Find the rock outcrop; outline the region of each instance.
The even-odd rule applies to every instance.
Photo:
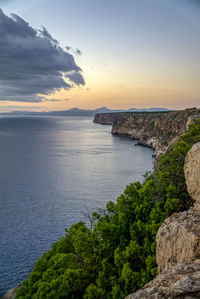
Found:
[[[156,241],[157,243],[156,256],[158,267],[158,271],[159,273],[166,269],[170,269],[177,265],[190,261],[192,261],[198,257],[198,255],[200,259],[200,213],[193,208],[188,209],[190,210],[179,213],[176,213],[164,221],[157,234]]]
[[[192,198],[195,200],[195,208],[200,211],[200,142],[196,143],[188,153],[186,157],[184,168],[184,170],[186,181],[187,189]]]
[[[114,134],[127,135],[134,139],[137,139],[139,144],[145,146],[152,147],[155,151],[155,157],[159,157],[163,153],[164,153],[172,146],[179,136],[183,134],[187,129],[188,126],[197,115],[200,115],[200,110],[195,108],[180,111],[148,113],[111,113],[99,114],[95,115],[94,120],[95,123],[108,124],[112,124],[112,128],[111,132]]]
[[[16,295],[16,292],[19,287],[18,285],[17,287],[10,289],[7,293],[3,295],[4,296],[0,298],[2,299],[14,299]]]
[[[174,298],[186,298],[184,299],[200,298],[200,143],[197,143],[191,148],[186,157],[184,169],[187,188],[189,193],[195,201],[194,207],[184,212],[172,214],[169,218],[165,220],[163,224],[158,231],[156,238],[157,245],[156,254],[159,275],[153,280],[147,284],[140,290],[133,294],[128,296],[127,299],[151,298],[151,299]]]
[[[121,118],[119,117],[124,113],[99,113],[94,116],[94,123],[104,124],[108,125],[112,125],[117,118]]]
[[[151,299],[175,299],[173,298],[185,299],[200,298],[200,259],[179,265],[171,269],[166,269],[153,280],[147,284],[140,290],[135,293],[130,295],[125,298],[127,299],[142,299],[146,298]]]

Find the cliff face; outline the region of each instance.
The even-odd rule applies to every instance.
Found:
[[[122,113],[99,113],[94,116],[94,123],[95,123],[103,124],[112,125],[115,120],[119,117],[121,117],[119,116],[124,114]]]
[[[200,213],[194,208],[188,209],[190,210],[179,213],[172,214],[172,216],[165,220],[163,224],[160,228],[157,234],[156,242],[157,242],[156,256],[158,267],[158,272],[161,273],[165,269],[170,269],[177,265],[181,264],[186,262],[195,260],[199,256],[200,259]]]
[[[139,144],[145,146],[152,147],[155,151],[155,155],[157,158],[161,154],[166,152],[168,148],[172,146],[179,136],[183,134],[187,129],[188,125],[193,119],[196,115],[200,115],[200,110],[194,108],[181,111],[176,111],[165,113],[117,113],[99,114],[95,115],[94,122],[104,124],[112,124],[112,128],[111,132],[114,134],[127,135],[134,139],[137,139]]]
[[[194,299],[200,298],[200,260],[198,259],[194,261],[182,264],[172,269],[167,269],[165,270],[153,280],[147,284],[146,284],[144,288],[131,295],[127,296],[126,299],[173,299],[177,298],[182,299]]]
[[[181,298],[185,299],[200,298],[200,143],[196,143],[192,148],[187,155],[184,168],[186,183],[188,191],[195,201],[194,208],[190,208],[188,211],[172,214],[169,218],[165,220],[163,224],[158,231],[156,239],[157,244],[156,255],[159,275],[147,284],[140,290],[135,293],[128,296],[127,299],[148,298],[156,299],[167,298]]]
[[[186,179],[187,189],[192,198],[196,201],[194,205],[196,209],[196,210],[200,211],[200,142],[197,142],[188,153],[186,157],[184,168],[185,177]]]

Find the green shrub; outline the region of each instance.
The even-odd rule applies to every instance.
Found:
[[[92,222],[92,231],[82,222],[72,225],[64,237],[54,244],[51,249],[37,261],[32,273],[22,284],[17,293],[16,299],[60,298],[85,298],[90,299],[99,298],[122,298],[141,287],[157,274],[155,249],[156,245],[155,240],[158,229],[165,219],[174,212],[179,212],[187,209],[194,204],[186,189],[183,167],[186,154],[193,144],[200,141],[200,120],[196,120],[189,128],[188,132],[182,136],[170,152],[161,157],[153,174],[147,178],[143,185],[139,182],[131,183],[119,197],[116,203],[109,202],[106,209],[100,212],[94,212],[90,218]]]

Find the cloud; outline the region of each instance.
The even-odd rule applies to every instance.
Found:
[[[73,82],[77,85],[84,85],[84,79],[81,73],[79,72],[80,73],[75,72],[71,72],[71,73],[65,75],[66,78],[69,79],[70,82]]]
[[[75,49],[69,46],[66,46],[67,51],[68,51],[75,54],[76,55],[81,55],[82,54],[81,50],[77,48]]]
[[[85,84],[81,69],[76,63],[72,54],[60,47],[58,41],[52,37],[45,27],[40,30],[36,30],[20,17],[14,14],[10,17],[5,15],[0,8],[0,101],[7,101],[32,102],[40,102],[44,100],[45,96],[61,89],[69,89],[75,85],[83,85]]]
[[[28,111],[35,110],[35,108],[39,109],[44,107],[40,106],[30,106],[30,104],[27,108],[27,106],[19,105],[21,106],[17,105],[5,105],[5,104],[2,106],[0,106],[0,112],[11,111],[15,110],[17,111],[21,110],[20,111],[26,110],[24,111]]]
[[[81,50],[80,50],[76,48],[76,54],[81,55],[82,54]]]
[[[65,102],[70,101],[70,100],[66,98],[67,99],[47,99],[44,101],[53,102]]]

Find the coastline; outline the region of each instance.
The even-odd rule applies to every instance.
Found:
[[[121,161],[123,161],[123,156],[126,160],[127,158],[127,163],[118,163],[120,162],[116,160],[116,164],[120,165],[121,164],[122,165],[118,167],[120,172],[122,169],[128,169],[119,176],[119,181],[117,180],[117,176],[115,181],[118,181],[117,186],[113,189],[115,193],[112,197],[109,194],[112,194],[111,193],[109,189],[110,187],[110,182],[106,187],[110,192],[108,195],[106,190],[104,194],[105,203],[102,203],[102,206],[98,204],[98,206],[104,208],[107,201],[111,200],[115,200],[118,196],[124,189],[127,183],[136,180],[135,178],[133,179],[129,179],[128,177],[130,173],[129,171],[133,172],[137,174],[140,170],[133,171],[135,164],[135,162],[128,162],[131,158],[132,157],[132,153],[135,149],[136,153],[136,154],[140,152],[139,148],[136,149],[132,148],[132,144],[131,140],[128,140],[128,138],[113,138],[111,134],[110,133],[110,127],[107,127],[95,126],[92,121],[94,119],[90,118],[86,122],[87,123],[88,123],[91,128],[95,139],[94,142],[97,142],[97,144],[102,144],[100,137],[101,138],[105,141],[105,147],[106,145],[105,151],[106,153],[108,146],[108,144],[110,144],[109,149],[111,153],[115,151],[115,146],[117,154],[118,152],[117,157],[117,159],[121,157]],[[20,283],[21,283],[23,279],[27,279],[25,278],[21,279],[20,274],[18,277],[18,274],[13,274],[14,278],[13,280],[12,278],[13,283],[8,285],[9,281],[10,281],[7,277],[5,271],[2,278],[2,286],[0,294],[0,297],[4,295],[10,288],[14,287]],[[140,174],[141,180],[143,180],[143,174],[147,171],[151,169],[152,169],[154,160],[152,157],[153,152],[150,150],[141,149],[142,153],[143,151],[148,160],[146,165],[146,163],[143,164],[143,157],[139,163],[144,165],[143,170]],[[96,193],[94,197],[93,201],[98,200],[98,194]],[[111,178],[106,181],[112,182],[113,178],[113,176],[108,176]],[[110,160],[109,156],[111,156],[106,154],[105,152],[105,158]],[[80,122],[82,119],[81,117],[77,127],[79,131]],[[8,265],[9,265],[9,261],[8,261],[5,266],[5,270]],[[104,172],[105,166],[102,166],[103,174]],[[58,230],[62,232],[62,228],[65,224]],[[121,186],[118,191],[117,187],[121,184]],[[102,136],[102,131],[105,132],[105,136],[104,135]],[[100,178],[98,178],[98,182],[102,182]],[[48,211],[44,210],[46,216],[48,212]],[[55,241],[58,239],[53,239],[52,237],[48,239],[55,240]],[[100,201],[102,196],[101,194],[103,193],[100,193]],[[66,119],[62,118],[58,120],[64,120]],[[28,257],[27,261],[30,262],[30,260]],[[83,123],[85,123],[85,120],[83,118]],[[63,136],[62,135],[61,138],[61,142],[63,138]],[[102,151],[101,147],[98,151]],[[84,130],[87,134],[87,130],[84,129]],[[80,211],[81,210],[83,210],[81,205]],[[13,251],[13,247],[10,246],[10,247]],[[76,140],[77,138],[77,133],[75,138]],[[105,137],[109,139],[106,141]],[[101,159],[102,161],[102,159],[103,155],[101,155]],[[129,166],[126,168],[125,164]],[[35,259],[36,261],[39,257],[39,256]],[[15,272],[17,273],[20,271],[18,270]],[[48,249],[43,250],[46,252]],[[145,166],[149,164],[149,167]],[[118,174],[118,171],[114,172]],[[108,174],[104,174],[105,177]],[[123,184],[119,183],[123,181]],[[91,210],[95,210],[95,207]],[[21,268],[19,267],[15,267],[19,269]],[[98,162],[100,159],[97,158]],[[69,120],[70,122],[71,124],[71,120]],[[98,132],[100,132],[99,134],[98,136]],[[90,150],[89,145],[88,148]],[[19,259],[17,260],[21,260],[23,259]],[[83,135],[86,136],[87,138],[87,135]],[[99,157],[98,155],[95,156]],[[95,161],[92,162],[95,163]],[[71,222],[70,225],[72,225]],[[19,238],[16,239],[19,240]],[[46,119],[45,122],[46,124]],[[23,251],[22,254],[23,256]]]
[[[200,109],[192,108],[190,109],[182,110],[178,111],[162,112],[155,112],[133,113],[106,113],[96,114],[94,118],[94,123],[103,124],[107,124],[112,125],[111,133],[117,135],[125,135],[129,137],[134,140],[138,141],[137,145],[148,147],[154,149],[154,155],[157,160],[162,154],[163,154],[169,151],[173,147],[174,143],[178,141],[179,137],[186,132],[190,123],[200,116]]]
[[[108,123],[110,124],[105,124],[107,125],[112,125],[112,134],[117,135],[124,135],[128,136],[133,139],[136,140],[138,140],[138,145],[155,149],[156,147],[156,145],[147,141],[147,142],[142,143],[140,142],[140,138],[137,138],[131,134],[125,133],[124,134],[120,133],[118,133],[122,131],[117,132],[117,130],[115,133],[115,128],[113,122],[112,124]],[[3,295],[4,296],[0,298],[2,299],[14,299],[15,297],[16,291],[18,287],[16,287],[11,289],[7,292],[7,293]],[[187,120],[185,124],[185,131],[183,131],[183,133],[186,131],[189,123],[192,122],[192,119],[196,118],[196,115],[193,115],[193,117],[189,119],[188,117]],[[179,136],[177,136],[172,139],[173,143],[178,140]],[[172,146],[172,141],[169,145],[168,143],[167,149],[170,147],[168,146]],[[158,160],[159,155],[157,155],[156,157]],[[145,134],[146,132],[144,131],[141,133]],[[160,147],[159,143],[158,144]],[[104,124],[106,123],[102,123]],[[131,120],[132,122],[132,119]]]

